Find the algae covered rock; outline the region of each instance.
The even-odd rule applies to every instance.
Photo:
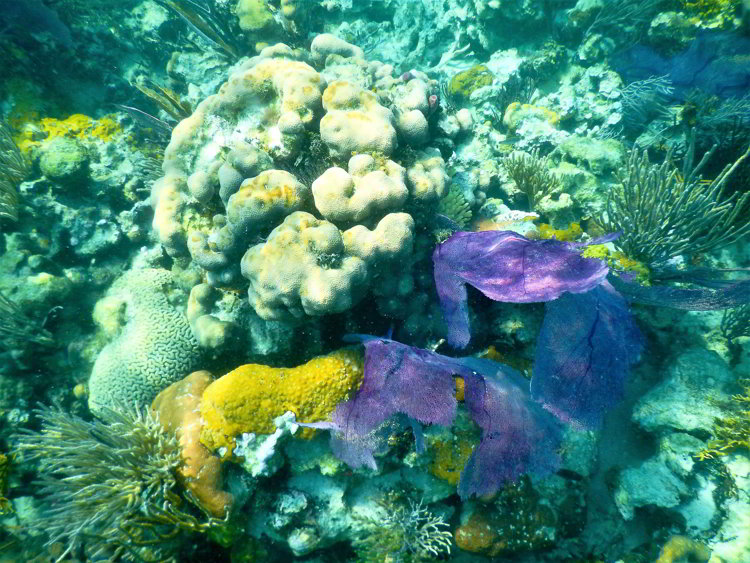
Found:
[[[476,65],[468,69],[460,72],[453,76],[450,81],[448,87],[448,91],[449,95],[460,101],[466,101],[474,91],[482,87],[491,85],[494,78],[492,73],[486,65]]]
[[[57,137],[44,142],[41,147],[41,156],[39,164],[42,173],[50,179],[64,183],[70,183],[84,179],[87,173],[88,157],[85,149],[77,140],[63,137]]]

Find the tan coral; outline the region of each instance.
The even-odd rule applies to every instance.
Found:
[[[434,204],[447,192],[445,165],[439,150],[435,148],[427,148],[417,152],[416,161],[407,169],[407,183],[412,199],[423,204]]]
[[[229,198],[227,204],[227,219],[232,230],[248,235],[263,231],[267,231],[292,212],[305,208],[311,199],[310,194],[310,188],[301,184],[291,173],[281,170],[266,170],[255,177],[246,179],[241,185],[238,191]]]
[[[278,45],[263,51],[264,55],[251,59],[230,76],[217,93],[201,102],[191,116],[183,120],[174,128],[171,140],[166,150],[163,168],[166,175],[156,182],[152,191],[154,210],[153,226],[170,255],[185,254],[186,233],[196,227],[190,224],[190,218],[201,214],[219,191],[219,172],[229,153],[236,148],[246,149],[250,141],[275,158],[290,159],[297,155],[304,141],[306,128],[313,128],[322,109],[321,102],[325,81],[312,67],[303,62],[290,59],[297,55],[287,47]]]
[[[177,434],[184,464],[178,471],[178,477],[185,488],[191,492],[200,505],[211,515],[218,518],[224,518],[231,510],[234,500],[232,495],[222,490],[221,461],[200,443],[201,419],[199,407],[202,395],[213,379],[208,371],[197,371],[164,389],[154,400],[151,408],[158,416],[161,424],[166,430]]]
[[[327,170],[312,183],[312,190],[315,206],[326,219],[340,226],[367,223],[379,219],[388,212],[401,210],[408,196],[408,191],[405,184],[405,169],[391,160],[386,160],[381,165],[370,155],[354,155],[348,162],[348,172],[336,166]]]
[[[349,57],[364,58],[364,53],[362,49],[343,40],[331,34],[324,33],[317,36],[313,39],[310,49],[313,60],[316,64],[321,65],[325,63],[326,59],[329,55],[338,55],[344,57]]]
[[[326,112],[320,123],[320,135],[333,155],[339,157],[347,157],[359,152],[377,152],[389,157],[397,146],[397,139],[393,113],[379,103],[376,95],[350,82],[339,80],[330,84],[323,93],[323,106]]]

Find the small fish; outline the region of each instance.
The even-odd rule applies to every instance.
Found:
[[[134,107],[120,104],[114,104],[115,106],[124,111],[140,122],[149,126],[153,127],[159,131],[171,136],[173,127],[168,123],[144,111]]]

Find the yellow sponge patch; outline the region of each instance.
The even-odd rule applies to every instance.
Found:
[[[228,455],[234,449],[236,437],[244,433],[270,434],[275,431],[273,420],[287,411],[293,411],[300,422],[314,422],[328,419],[338,403],[349,398],[350,394],[358,389],[363,377],[363,359],[361,353],[352,349],[342,349],[328,355],[314,358],[305,364],[294,368],[279,368],[256,364],[243,365],[210,384],[203,393],[200,409],[204,421],[200,441],[210,449],[226,447]],[[301,435],[310,438],[314,431],[306,428]]]

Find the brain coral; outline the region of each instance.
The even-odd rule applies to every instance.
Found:
[[[142,406],[149,405],[160,391],[193,371],[201,359],[201,352],[185,315],[170,303],[169,296],[176,286],[172,275],[168,270],[152,269],[128,271],[114,283],[104,298],[97,303],[93,317],[102,331],[114,337],[102,350],[97,358],[89,380],[89,407],[95,412],[104,406],[136,404]]]
[[[244,433],[272,434],[275,430],[273,419],[287,411],[293,411],[300,422],[312,422],[326,420],[339,402],[347,399],[350,393],[358,389],[363,377],[363,360],[361,352],[351,349],[343,349],[324,356],[313,358],[305,364],[294,368],[277,368],[256,364],[250,364],[239,367],[210,384],[204,391],[200,408],[204,423],[201,433],[201,442],[211,450],[226,446],[228,455],[234,448],[236,437]],[[302,436],[311,435],[310,429],[305,429]]]

